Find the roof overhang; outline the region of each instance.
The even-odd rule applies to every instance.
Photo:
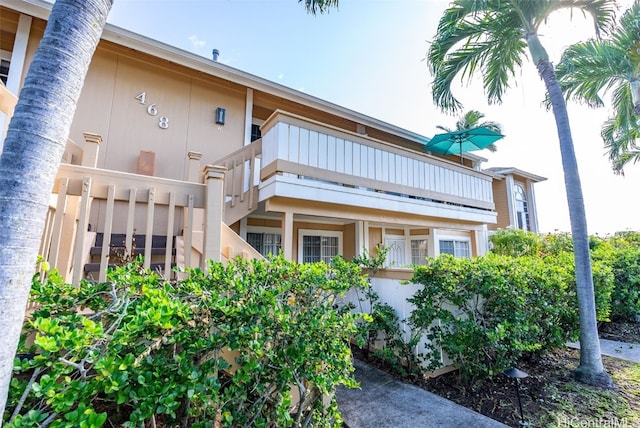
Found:
[[[547,181],[547,178],[525,171],[519,169],[514,167],[491,167],[482,171],[490,173],[495,174],[497,178],[503,178],[509,175],[516,175],[532,181],[535,182]]]
[[[424,136],[332,103],[229,66],[141,35],[111,24],[106,24],[101,39],[181,65],[194,70],[279,97],[303,104],[324,112],[351,120],[366,126],[376,128],[393,135],[423,144],[428,142],[429,138]],[[3,0],[3,6],[40,19],[48,20],[53,4],[43,0]]]

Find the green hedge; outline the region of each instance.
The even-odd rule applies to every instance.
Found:
[[[114,269],[104,284],[83,283],[78,289],[66,284],[53,272],[44,280],[34,280],[32,298],[41,307],[27,320],[12,380],[6,421],[17,407],[17,413],[5,427],[24,427],[50,423],[50,427],[140,426],[146,422],[158,420],[167,426],[186,425],[193,427],[340,426],[341,420],[333,394],[337,385],[356,386],[348,340],[355,333],[357,315],[337,307],[336,299],[352,286],[361,286],[365,280],[356,265],[337,258],[331,264],[297,264],[278,257],[264,261],[235,261],[226,265],[211,262],[206,273],[199,270],[188,271],[188,278],[173,284],[155,274],[141,269],[139,263]],[[238,358],[224,358],[223,350],[239,351]],[[298,405],[291,402],[292,388],[295,395],[303,396]],[[33,345],[27,347],[28,337],[33,339]]]
[[[562,346],[575,331],[576,315],[569,302],[570,291],[567,286],[569,271],[561,266],[536,257],[510,257],[491,254],[485,257],[469,259],[458,259],[445,255],[430,260],[427,265],[416,267],[411,282],[425,286],[408,300],[416,306],[410,317],[411,324],[431,331],[427,336],[430,341],[430,369],[438,368],[440,364],[440,348],[450,357],[467,380],[481,379],[496,374],[511,366],[523,355],[537,353]]]

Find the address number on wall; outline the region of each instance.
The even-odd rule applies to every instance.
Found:
[[[157,103],[146,104],[147,96],[146,92],[140,92],[135,98],[141,104],[147,106],[146,111],[151,116],[158,116],[159,113],[157,107]],[[158,121],[158,126],[162,129],[167,129],[169,126],[169,121],[168,117],[164,116],[159,116]]]

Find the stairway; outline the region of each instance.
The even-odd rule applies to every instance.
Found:
[[[111,234],[108,268],[126,264],[145,252],[146,241],[147,237],[144,235],[134,235],[133,239],[131,255],[127,255],[125,247],[126,238],[126,234]],[[150,269],[153,271],[165,271],[165,255],[167,243],[167,236],[157,235],[151,236],[151,252]],[[95,243],[90,250],[90,262],[84,265],[84,277],[89,280],[97,278],[100,270],[100,259],[102,252],[102,248],[105,241],[103,233],[97,233]],[[171,267],[175,267],[176,243],[175,237],[171,237],[171,254],[172,260]]]

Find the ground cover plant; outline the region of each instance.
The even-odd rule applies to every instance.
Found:
[[[103,285],[85,282],[78,288],[65,284],[55,272],[34,280],[32,298],[39,306],[27,319],[14,372],[5,420],[8,427],[188,426],[192,427],[341,426],[341,418],[332,392],[338,385],[355,386],[349,341],[355,332],[358,315],[336,306],[337,298],[352,286],[361,286],[365,279],[356,265],[337,258],[331,263],[299,264],[274,257],[264,261],[234,261],[226,265],[210,262],[206,273],[198,269],[188,271],[185,279],[173,283],[141,268],[140,261],[111,271]]]

